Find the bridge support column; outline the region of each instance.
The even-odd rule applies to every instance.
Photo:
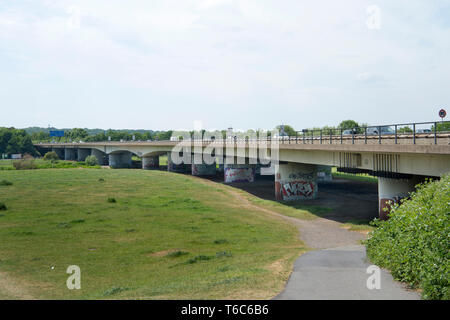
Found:
[[[331,166],[319,165],[317,166],[318,174],[317,172],[318,177],[318,181],[332,181],[332,168]]]
[[[408,197],[409,193],[415,190],[415,186],[422,181],[419,177],[414,177],[410,179],[394,179],[378,177],[378,182],[379,209],[379,218],[383,220],[387,220],[390,209],[392,204],[399,203],[401,199]]]
[[[256,168],[256,164],[230,164],[224,163],[224,177],[225,183],[246,182],[254,182],[255,180]]]
[[[194,176],[214,176],[216,173],[216,163],[211,164],[207,164],[202,161],[203,162],[197,164],[193,162],[197,162],[194,155],[192,157],[191,174]]]
[[[132,166],[132,153],[130,152],[125,152],[127,151],[119,153],[109,154],[109,166],[112,168],[131,168]]]
[[[167,165],[167,171],[172,172],[181,173],[185,173],[191,171],[191,165],[182,163],[180,164],[175,164],[172,159],[171,152],[168,152]]]
[[[73,148],[65,148],[64,151],[64,160],[69,160],[73,161],[77,160],[77,150]]]
[[[79,148],[78,151],[77,161],[85,161],[86,157],[90,155],[91,153],[91,149],[81,148]]]
[[[142,157],[142,169],[147,170],[155,169],[159,168],[159,156],[148,156],[146,157]]]
[[[317,179],[317,165],[294,163],[278,164],[275,169],[275,195],[277,200],[291,201],[313,199],[317,197],[318,190]]]
[[[52,152],[55,152],[57,155],[59,159],[63,159],[65,158],[64,149],[60,148],[52,148]]]
[[[95,156],[96,157],[99,164],[100,165],[105,165],[107,162],[107,157],[106,153],[99,150],[93,148],[91,152],[91,154]]]

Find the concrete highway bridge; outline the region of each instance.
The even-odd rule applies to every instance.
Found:
[[[230,139],[170,141],[67,143],[40,143],[35,145],[42,153],[51,150],[56,152],[62,160],[84,161],[88,155],[94,155],[102,165],[108,165],[114,168],[131,168],[133,154],[141,158],[143,169],[159,168],[159,156],[168,155],[168,171],[188,173],[195,175],[215,175],[218,162],[219,170],[223,170],[225,182],[253,182],[256,174],[274,174],[276,200],[284,201],[316,198],[318,190],[317,180],[324,175],[323,168],[327,168],[325,175],[330,175],[330,168],[336,166],[340,172],[357,173],[367,173],[378,177],[379,199],[379,213],[381,218],[385,218],[391,202],[397,202],[414,190],[415,185],[429,177],[439,177],[450,172],[450,133],[432,133],[397,134],[397,129],[395,134],[381,135],[354,134],[350,135],[334,134],[316,136],[303,134],[299,136],[268,139]]]

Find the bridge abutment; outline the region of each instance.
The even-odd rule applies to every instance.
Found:
[[[60,148],[52,148],[52,152],[55,152],[57,154],[58,158],[62,160],[63,159],[65,158],[64,149]]]
[[[204,159],[202,159],[202,155],[198,153],[196,157],[196,155],[192,155],[191,175],[195,176],[214,176],[216,173],[216,164],[215,160],[212,164],[205,163]]]
[[[256,164],[236,164],[224,163],[224,177],[225,183],[248,182],[254,182],[255,180],[256,168]],[[248,162],[248,159],[245,160]]]
[[[168,152],[167,161],[167,171],[171,172],[182,173],[186,173],[192,171],[191,166],[192,165],[183,163],[177,164],[172,160],[172,153],[170,152]]]
[[[93,148],[91,152],[91,154],[95,156],[96,157],[99,164],[100,165],[105,165],[107,162],[107,157],[106,153],[99,150]]]
[[[73,148],[65,148],[64,151],[64,160],[76,161],[77,159],[77,150]]]
[[[142,157],[142,169],[147,170],[155,169],[159,168],[159,156],[145,156],[147,157]]]
[[[410,179],[394,179],[378,177],[378,186],[379,208],[379,218],[383,220],[387,220],[390,209],[392,205],[398,203],[403,199],[408,197],[410,192],[414,191],[416,185],[423,181],[420,177],[416,176]]]
[[[332,167],[330,166],[319,165],[317,166],[318,176],[318,181],[332,181]]]
[[[117,153],[109,154],[109,166],[112,168],[131,168],[132,166],[132,153],[130,152],[120,152],[122,153]]]
[[[318,191],[317,178],[317,165],[296,163],[289,162],[291,163],[275,165],[275,195],[277,200],[292,201],[299,200],[316,199]]]
[[[90,155],[91,155],[91,149],[81,148],[79,148],[77,152],[78,152],[77,159],[77,161],[85,161],[86,157]]]

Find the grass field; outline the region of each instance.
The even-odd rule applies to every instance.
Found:
[[[13,185],[0,185],[0,199],[8,208],[0,213],[0,298],[17,298],[29,296],[48,299],[100,299],[121,298],[140,299],[269,298],[281,291],[288,277],[295,259],[304,249],[295,227],[269,213],[259,210],[258,206],[304,218],[314,218],[310,212],[273,203],[258,202],[253,196],[246,194],[247,204],[243,206],[238,199],[242,194],[230,187],[189,176],[158,171],[93,169],[80,169],[0,170],[0,180],[10,181]],[[74,264],[81,268],[81,290],[68,290],[66,268]],[[2,280],[3,288],[14,287],[14,291],[2,290]]]
[[[85,162],[81,161],[80,162],[72,161],[59,160],[53,163],[49,161],[46,161],[41,158],[36,158],[32,160],[32,161],[37,169],[62,168],[60,169],[83,168],[93,168],[100,169],[101,166],[98,165],[94,166],[88,166]],[[22,161],[20,160],[0,159],[0,170],[15,170],[14,165],[13,166],[14,161]]]
[[[332,174],[333,178],[340,178],[352,180],[362,181],[376,183],[378,182],[378,178],[367,174],[352,174],[348,173],[338,172],[336,167],[332,167]]]

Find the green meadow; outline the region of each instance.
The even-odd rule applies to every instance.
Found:
[[[7,209],[0,211],[0,277],[7,275],[7,279],[0,279],[0,298],[24,298],[25,291],[29,296],[40,299],[261,299],[271,298],[281,291],[292,269],[294,260],[305,249],[299,239],[297,229],[281,218],[266,212],[270,210],[288,215],[312,218],[308,212],[280,205],[262,201],[224,185],[189,176],[159,171],[98,169],[70,169],[0,170],[0,181],[8,181],[0,185],[0,201]],[[81,290],[69,290],[66,285],[67,267],[75,264],[81,268]],[[9,278],[13,280],[15,290],[7,291]]]

